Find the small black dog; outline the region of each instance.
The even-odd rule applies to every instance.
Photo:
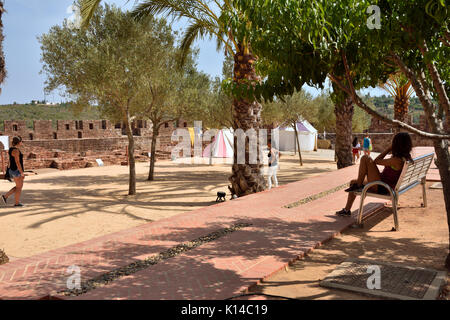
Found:
[[[220,202],[218,201],[223,202],[227,200],[225,198],[226,194],[225,192],[224,192],[219,191],[218,193],[217,191],[217,195],[216,202]]]

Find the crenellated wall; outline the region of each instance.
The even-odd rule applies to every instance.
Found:
[[[113,124],[107,120],[56,120],[56,129],[54,128],[52,120],[34,120],[32,129],[27,128],[25,120],[8,120],[4,122],[4,130],[0,134],[11,136],[20,136],[25,140],[47,140],[70,139],[97,138],[121,137],[125,133],[121,124]],[[151,135],[152,131],[151,126],[151,122],[142,120],[138,120],[132,124],[133,130],[133,134],[138,136]]]
[[[4,129],[0,134],[9,136],[10,146],[14,136],[21,136],[24,142],[23,151],[25,158],[24,166],[27,170],[39,168],[52,167],[63,169],[77,168],[95,165],[95,158],[109,159],[104,164],[119,164],[127,161],[126,154],[128,143],[125,128],[120,124],[114,124],[107,120],[58,120],[55,127],[51,120],[34,120],[32,129],[28,128],[25,120],[6,120],[4,124]],[[151,121],[137,120],[132,125],[135,144],[135,154],[138,160],[148,160],[148,154],[151,150],[152,130]],[[171,135],[176,128],[173,122],[167,122],[161,126],[159,135],[156,142],[157,157],[166,159],[170,158],[170,153],[175,143],[171,141]],[[182,120],[178,122],[181,128],[189,126],[186,121]]]

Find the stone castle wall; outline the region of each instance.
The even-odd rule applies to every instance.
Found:
[[[381,152],[385,150],[392,142],[393,137],[394,137],[392,125],[389,124],[377,119],[372,119],[371,124],[369,128],[369,137],[371,138],[373,147],[373,151],[377,152]],[[433,140],[421,137],[415,134],[410,133],[412,140],[414,146],[433,146]],[[422,131],[429,132],[430,129],[425,117],[425,115],[421,115],[419,123],[412,123],[411,119],[406,123]],[[332,145],[335,145],[336,137],[335,133],[326,133],[326,139],[331,141]],[[352,137],[358,137],[361,144],[364,138],[364,133],[354,133]],[[446,127],[446,131],[448,132],[450,128]]]
[[[25,120],[6,120],[4,123],[4,128],[0,135],[6,135],[11,137],[16,136],[21,136],[24,141],[45,140],[73,139],[96,138],[105,138],[122,137],[125,133],[122,124],[113,124],[107,120],[56,120],[56,129],[54,128],[52,120],[37,120],[33,121],[33,129],[27,128]],[[151,121],[138,120],[132,124],[133,130],[133,134],[137,136],[152,135]]]
[[[20,136],[23,140],[24,166],[26,170],[51,167],[63,169],[79,168],[96,165],[95,158],[101,158],[105,164],[122,164],[128,160],[126,156],[128,141],[125,130],[121,124],[113,124],[107,120],[57,120],[55,129],[52,120],[34,120],[32,129],[28,128],[25,120],[6,120],[4,124],[4,128],[0,135],[9,136],[10,146],[14,136]],[[148,154],[151,150],[152,132],[152,125],[150,121],[138,120],[132,123],[135,146],[135,156],[137,161],[149,161]],[[169,159],[172,147],[177,144],[171,141],[171,134],[176,128],[173,122],[167,122],[161,126],[159,135],[156,142],[157,159]],[[187,127],[187,122],[179,121],[179,127]]]
[[[53,167],[63,169],[78,168],[96,165],[95,159],[100,158],[107,164],[120,164],[127,161],[126,152],[128,141],[125,130],[121,124],[114,124],[107,120],[58,120],[55,127],[51,120],[34,120],[32,130],[26,126],[26,121],[9,120],[4,122],[4,128],[0,135],[6,135],[10,137],[10,144],[14,136],[21,136],[24,141],[25,168],[28,170],[32,169]],[[135,155],[137,161],[148,161],[148,154],[151,150],[152,126],[150,121],[139,120],[132,123],[133,133],[135,140]],[[179,142],[171,142],[171,135],[176,128],[184,128],[189,125],[186,121],[180,120],[177,127],[173,122],[167,122],[160,127],[160,133],[156,141],[157,159],[169,159],[172,148]],[[374,118],[368,131],[373,143],[374,152],[381,152],[391,143],[393,136],[392,126]],[[433,141],[411,134],[414,146],[433,146]],[[424,131],[430,131],[425,116],[421,116],[418,124],[408,123]],[[336,137],[334,133],[327,133],[326,137],[334,146]],[[358,137],[361,143],[364,137],[364,133],[355,133],[352,135]]]

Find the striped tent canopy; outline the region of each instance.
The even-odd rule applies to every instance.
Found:
[[[203,157],[208,157],[212,156],[214,158],[233,158],[233,133],[228,129],[223,129],[218,131],[218,132],[214,138],[213,142],[206,147],[203,152]]]

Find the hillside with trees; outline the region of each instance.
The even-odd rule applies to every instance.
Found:
[[[101,119],[100,113],[96,107],[88,107],[82,112],[78,112],[72,107],[70,103],[65,103],[53,105],[39,104],[33,104],[20,104],[0,105],[0,130],[3,130],[3,120],[25,120],[28,128],[32,128],[33,124],[33,120],[53,120],[53,125],[56,129],[56,120],[92,120]]]
[[[376,111],[385,115],[392,119],[393,119],[394,115],[394,97],[385,95],[372,97],[370,95],[366,95],[365,98],[366,101],[370,101],[375,107]],[[424,113],[422,105],[417,97],[411,97],[409,107],[409,114],[413,116],[413,123],[418,123],[420,115]]]

